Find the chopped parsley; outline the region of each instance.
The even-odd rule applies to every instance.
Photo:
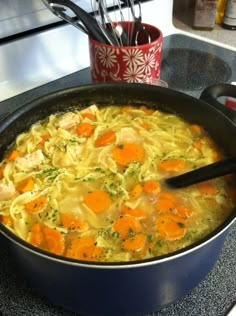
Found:
[[[147,235],[147,240],[150,244],[153,240],[153,236],[151,235]]]
[[[105,173],[105,171],[101,168],[95,168],[94,171],[96,172]]]
[[[134,232],[131,228],[129,228],[128,233],[128,237],[134,237],[135,233]]]
[[[163,246],[163,242],[161,240],[157,240],[155,244],[157,248],[161,248]]]
[[[118,239],[120,236],[121,235],[117,232],[113,232],[112,234],[112,238],[113,237]]]
[[[51,168],[47,169],[44,169],[36,173],[36,177],[40,178],[45,177],[48,179],[46,180],[53,180],[60,174],[60,170],[57,168]]]

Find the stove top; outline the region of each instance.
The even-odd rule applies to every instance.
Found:
[[[236,52],[214,44],[181,34],[174,34],[164,38],[163,54],[161,74],[161,78],[168,83],[169,88],[189,94],[196,97],[199,97],[204,88],[214,84],[223,83],[233,83],[236,79]]]

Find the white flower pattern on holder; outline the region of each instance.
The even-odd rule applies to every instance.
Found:
[[[107,68],[112,68],[117,61],[117,57],[113,48],[105,47],[99,47],[98,50],[98,56],[102,65]]]
[[[125,71],[123,75],[123,76],[124,81],[126,81],[130,83],[140,82],[142,81],[144,76],[143,71],[143,67],[139,67],[141,66],[135,64],[135,65],[130,64]]]
[[[142,65],[144,61],[143,52],[138,49],[131,49],[129,50],[122,50],[123,56],[123,60],[126,64],[127,65],[133,65],[131,66],[138,65]]]
[[[148,54],[144,54],[144,69],[146,74],[151,74],[151,70],[154,68],[156,68],[156,59],[154,54],[152,53],[146,53]]]

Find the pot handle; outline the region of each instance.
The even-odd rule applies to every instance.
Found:
[[[217,84],[209,87],[205,89],[202,93],[200,97],[200,99],[212,105],[222,112],[228,117],[235,123],[236,123],[236,111],[232,110],[233,109],[228,108],[221,103],[217,101],[217,98],[221,96],[233,97],[236,98],[236,86],[231,84]]]

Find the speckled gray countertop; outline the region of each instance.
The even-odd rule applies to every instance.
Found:
[[[170,305],[158,312],[149,314],[149,316],[225,316],[236,300],[236,222],[231,227],[220,256],[212,270],[204,280],[189,294],[176,303]],[[7,316],[80,316],[51,305],[47,300],[39,296],[34,290],[29,287],[20,271],[17,268],[17,264],[12,256],[5,238],[0,235],[0,316]],[[41,95],[67,87],[85,84],[90,81],[89,70],[87,69],[50,83],[0,103],[1,112],[6,112],[11,111],[23,104]],[[176,42],[171,39],[165,39],[167,49],[169,44]],[[235,73],[231,73],[231,77],[226,80],[236,79]],[[179,40],[185,41],[177,37],[175,48],[178,48]],[[165,54],[166,62],[168,62],[168,54]],[[198,96],[201,90],[198,90],[195,95]],[[234,59],[232,59],[232,65],[234,68]],[[218,55],[222,54],[217,48]],[[190,90],[185,93],[193,94]],[[165,75],[164,69],[162,74]]]

